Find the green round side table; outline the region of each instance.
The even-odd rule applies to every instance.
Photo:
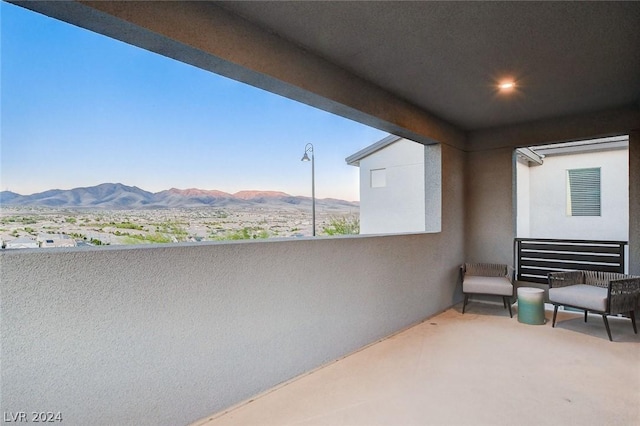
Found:
[[[522,323],[533,325],[541,325],[545,323],[544,308],[544,290],[531,287],[519,287],[517,291],[518,321]]]

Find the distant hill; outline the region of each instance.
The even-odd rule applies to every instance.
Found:
[[[273,191],[250,191],[246,190],[244,191],[240,191],[232,195],[236,198],[248,200],[259,198],[283,198],[290,197],[290,195],[283,192]]]
[[[216,206],[221,207],[227,205],[234,198],[232,194],[215,190],[204,190],[193,188],[183,190],[174,188],[153,194],[154,207],[161,208],[188,207],[211,206]]]
[[[202,207],[228,207],[295,208],[310,207],[311,201],[310,197],[295,196],[276,191],[242,191],[232,194],[216,190],[205,190],[193,188],[187,189],[178,189],[174,188],[155,193],[149,192],[134,186],[129,186],[119,183],[104,183],[96,186],[76,188],[68,190],[62,190],[56,189],[30,195],[22,195],[8,191],[0,192],[0,204],[4,206],[37,206],[67,208],[135,209],[187,208]],[[349,207],[357,207],[360,203],[334,199],[316,199],[317,206],[327,209],[343,209]]]
[[[4,192],[0,192],[0,205],[2,204],[9,203],[9,202],[17,197],[21,197],[22,196],[18,194],[10,191],[2,191]]]

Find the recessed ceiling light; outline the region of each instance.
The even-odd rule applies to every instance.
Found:
[[[515,88],[516,85],[514,81],[505,81],[501,83],[498,86],[501,91],[509,91]]]

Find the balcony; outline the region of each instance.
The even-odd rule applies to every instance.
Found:
[[[213,72],[217,72],[419,142],[441,145],[441,232],[387,236],[133,248],[55,248],[45,251],[5,251],[1,253],[2,406],[5,413],[59,412],[66,423],[81,425],[180,425],[203,419],[297,377],[302,378],[226,415],[213,419],[214,424],[265,422],[281,423],[476,424],[638,424],[638,338],[627,324],[611,324],[616,342],[608,342],[600,321],[581,322],[581,315],[563,314],[559,326],[525,326],[507,317],[501,306],[472,304],[467,315],[460,316],[459,266],[464,262],[513,263],[515,233],[514,148],[584,138],[629,134],[629,273],[640,274],[640,138],[638,101],[638,2],[557,4],[400,2],[392,8],[375,2],[296,3],[284,2],[169,2],[11,1],[17,4]],[[491,72],[515,55],[532,83],[514,103],[498,97],[491,86]]]
[[[303,375],[233,408],[196,422],[193,426],[272,425],[495,425],[588,424],[639,424],[640,377],[638,373],[640,336],[634,334],[629,319],[613,319],[617,344],[610,344],[600,318],[595,315],[585,324],[581,313],[561,312],[556,328],[550,328],[552,312],[546,310],[547,324],[535,326],[519,323],[516,318],[510,318],[501,305],[473,304],[468,312],[462,316],[459,305],[412,327],[324,367]]]

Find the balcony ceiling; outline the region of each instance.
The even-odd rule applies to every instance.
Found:
[[[527,2],[255,2],[216,2],[225,9],[323,58],[467,131],[622,108],[638,108],[640,101],[640,2]],[[514,78],[518,87],[511,95],[499,94],[495,86],[504,78]]]

